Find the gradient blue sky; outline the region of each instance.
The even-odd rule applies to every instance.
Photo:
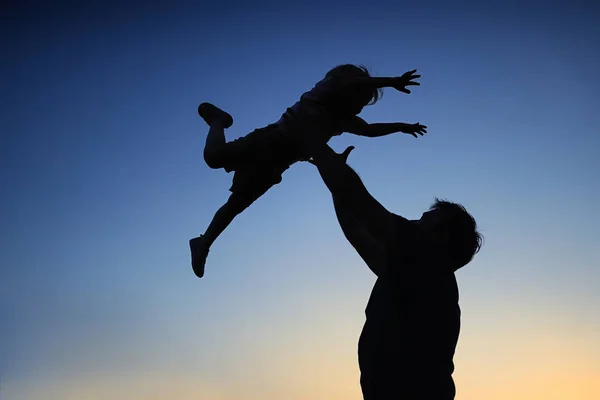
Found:
[[[456,356],[457,399],[600,399],[600,256],[596,248],[600,233],[600,88],[599,7],[583,3],[477,6],[420,3],[416,6],[366,6],[302,2],[302,7],[264,4],[254,9],[225,1],[211,7],[171,2],[147,7],[29,5],[2,10],[1,163],[0,397],[4,400],[101,399],[361,399],[355,348],[374,278],[341,235],[327,190],[310,164],[298,164],[286,172],[284,180],[237,219],[212,247],[205,278],[196,280],[189,265],[188,239],[201,233],[227,196],[232,176],[207,168],[201,156],[207,127],[195,112],[199,102],[210,101],[232,113],[236,123],[226,134],[231,140],[278,119],[281,113],[337,63],[364,63],[377,75],[396,75],[417,67],[423,82],[409,97],[387,89],[382,101],[361,114],[369,122],[418,121],[430,127],[426,137],[393,136],[376,139],[341,136],[330,143],[337,150],[356,144],[350,161],[374,196],[395,213],[415,218],[438,196],[463,203],[477,219],[487,242],[473,263],[458,273],[464,322]]]

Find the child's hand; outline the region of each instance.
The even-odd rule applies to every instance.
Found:
[[[418,82],[414,82],[413,80],[421,77],[421,75],[415,75],[416,69],[404,73],[401,77],[393,78],[395,82],[392,87],[401,92],[408,94],[412,92],[405,87],[409,86],[418,86],[421,84]]]
[[[414,124],[407,124],[405,128],[402,129],[402,133],[409,134],[417,138],[417,134],[422,136],[423,134],[427,133],[427,126],[423,125],[422,126],[419,122]]]

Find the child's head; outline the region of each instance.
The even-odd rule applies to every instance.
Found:
[[[475,220],[462,205],[444,200],[436,199],[428,211],[424,213],[419,222],[437,238],[447,243],[451,251],[455,268],[458,269],[469,263],[482,246],[483,237],[477,230],[477,224]]]
[[[371,76],[368,70],[365,66],[360,65],[348,64],[343,64],[335,67],[326,73],[325,78],[338,79],[349,79],[363,77],[369,77]],[[379,88],[374,90],[370,93],[370,100],[367,105],[375,104],[383,95],[383,89]]]

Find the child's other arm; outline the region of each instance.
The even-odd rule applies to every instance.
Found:
[[[398,122],[394,123],[376,123],[370,124],[359,117],[354,117],[342,123],[342,128],[344,132],[346,132],[361,136],[370,137],[379,137],[400,132],[402,133],[409,134],[415,137],[427,133],[427,127],[418,123],[412,124]]]

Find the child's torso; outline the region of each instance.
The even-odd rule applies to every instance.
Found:
[[[351,99],[353,93],[346,93],[339,81],[331,79],[323,79],[316,84],[310,91],[304,93],[296,103],[285,111],[278,122],[285,130],[300,131],[308,129],[318,129],[325,135],[334,136],[341,133],[339,121],[353,117],[360,113],[362,109],[368,102],[360,99]]]
[[[341,89],[339,83],[330,78],[319,81],[310,91],[304,93],[297,102],[286,110],[278,121],[273,124],[278,128],[271,130],[271,135],[277,136],[271,138],[273,145],[273,159],[276,165],[286,164],[288,166],[298,161],[305,160],[311,156],[303,154],[298,150],[294,140],[295,135],[300,135],[310,130],[312,134],[317,134],[327,143],[332,137],[343,133],[340,121],[356,116],[369,101],[349,98],[349,93],[344,93]]]

